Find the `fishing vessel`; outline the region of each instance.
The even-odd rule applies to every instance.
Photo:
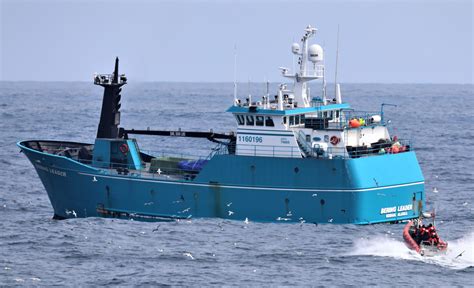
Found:
[[[309,43],[318,30],[308,25],[299,43],[294,43],[290,48],[299,61],[295,72],[281,67],[282,76],[291,80],[293,84],[281,84],[273,97],[268,92],[257,99],[238,99],[235,92],[234,101],[227,111],[236,121],[236,130],[229,133],[220,133],[196,131],[142,130],[120,127],[121,90],[128,80],[124,74],[119,74],[117,57],[113,74],[96,74],[93,83],[104,88],[101,114],[95,143],[84,143],[44,140],[25,140],[17,144],[33,165],[44,186],[54,210],[54,219],[78,217],[111,217],[147,220],[165,220],[209,217],[268,222],[284,221],[318,223],[346,223],[365,224],[401,221],[418,217],[424,205],[424,179],[412,145],[390,134],[383,110],[372,113],[355,111],[342,100],[339,84],[334,97],[327,97],[323,49],[320,45]],[[142,135],[178,137],[199,137],[215,142],[216,146],[204,157],[191,159],[142,152],[132,135]],[[309,81],[318,81],[321,85],[321,91],[310,91]]]

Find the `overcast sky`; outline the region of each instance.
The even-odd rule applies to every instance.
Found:
[[[90,81],[94,72],[112,72],[115,55],[120,57],[122,69],[132,81],[163,81],[214,82],[233,81],[234,61],[234,46],[237,45],[238,63],[238,81],[282,81],[278,70],[280,66],[292,67],[291,43],[300,39],[306,26],[310,24],[320,29],[314,41],[324,46],[329,82],[333,81],[338,23],[340,28],[339,78],[341,82],[396,83],[473,83],[473,5],[471,0],[441,1],[437,0],[393,1],[175,1],[45,1],[0,0],[1,23],[0,80],[70,81]]]

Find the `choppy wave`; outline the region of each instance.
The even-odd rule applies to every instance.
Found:
[[[457,269],[464,269],[474,267],[474,232],[472,231],[462,238],[452,240],[446,239],[449,243],[448,248],[448,252],[445,254],[441,254],[431,257],[424,257],[406,247],[401,237],[397,239],[389,237],[378,236],[373,238],[363,238],[357,241],[349,255],[355,256],[360,255],[370,256],[389,257],[397,259],[419,261],[448,268]]]

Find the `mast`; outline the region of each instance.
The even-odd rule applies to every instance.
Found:
[[[307,86],[307,82],[312,80],[324,78],[324,65],[319,64],[323,59],[323,48],[319,45],[315,44],[308,46],[308,39],[316,34],[317,29],[309,25],[305,30],[305,33],[301,40],[302,47],[297,43],[293,43],[292,48],[293,55],[298,55],[299,72],[293,74],[289,72],[287,68],[281,67],[280,68],[284,77],[294,79],[293,95],[295,100],[298,104],[298,107],[310,107],[310,101]],[[308,62],[312,62],[313,66],[313,69],[308,69]]]
[[[235,44],[234,49],[234,92],[233,90],[234,96],[234,105],[237,105],[238,101],[237,96],[237,48]]]
[[[97,133],[97,138],[117,138],[119,129],[118,127],[120,123],[120,114],[121,86],[125,85],[127,80],[124,74],[119,75],[119,59],[116,57],[114,70],[112,74],[96,74],[94,78],[94,84],[104,87],[104,92],[100,120]]]
[[[335,72],[335,78],[334,82],[335,88],[335,98],[338,99],[338,86],[337,79],[338,65],[338,61],[339,43],[339,26],[338,24],[337,37],[337,42],[336,55]],[[339,94],[339,99],[340,97],[340,92]],[[340,88],[339,89],[340,91]]]

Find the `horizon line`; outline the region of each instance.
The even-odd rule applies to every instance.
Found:
[[[338,84],[351,84],[368,84],[391,85],[474,85],[474,81],[472,82],[463,83],[459,82],[455,83],[451,82],[436,83],[432,82],[338,82]],[[166,80],[158,80],[154,81],[146,80],[136,80],[138,81],[127,82],[127,84],[140,83],[170,83],[201,84],[233,84],[235,81],[188,81]],[[86,80],[0,80],[0,82],[28,83],[89,83],[93,84],[93,80],[90,81]],[[267,82],[261,81],[251,81],[250,84],[263,84]],[[270,84],[275,84],[288,83],[290,82],[269,81]],[[250,83],[246,81],[244,82],[237,82],[237,84],[246,85]],[[326,82],[326,84],[333,84],[336,82]]]

